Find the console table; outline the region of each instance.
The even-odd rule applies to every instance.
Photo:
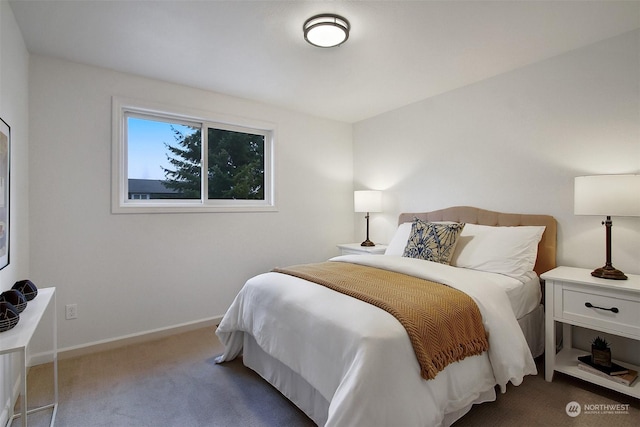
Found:
[[[11,425],[14,419],[21,418],[21,427],[26,427],[28,414],[47,409],[52,409],[50,426],[54,425],[58,402],[58,377],[57,354],[57,321],[55,287],[38,289],[37,297],[27,303],[27,307],[20,315],[19,321],[15,327],[7,331],[0,333],[0,355],[14,353],[19,353],[21,369],[20,374],[20,413],[13,413],[13,404],[11,408],[11,413],[6,426]],[[53,311],[52,327],[53,341],[53,363],[54,397],[53,403],[29,410],[27,404],[27,348],[42,318],[45,311],[51,304]]]

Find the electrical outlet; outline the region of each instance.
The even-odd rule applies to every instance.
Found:
[[[72,319],[76,319],[77,317],[77,304],[68,304],[65,306],[66,310],[66,318],[67,320]]]

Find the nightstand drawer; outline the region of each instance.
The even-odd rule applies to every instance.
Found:
[[[625,295],[619,292],[614,294],[601,290],[594,292],[593,288],[570,284],[565,284],[560,288],[555,289],[562,295],[555,295],[560,304],[556,305],[556,317],[564,319],[607,329],[640,338],[640,301],[636,295]]]

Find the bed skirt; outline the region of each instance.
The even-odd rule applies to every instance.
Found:
[[[244,365],[256,372],[264,379],[276,388],[288,399],[304,412],[319,426],[324,426],[327,420],[329,407],[329,402],[313,387],[302,377],[282,363],[262,350],[253,337],[249,333],[244,333],[243,360]]]
[[[324,426],[328,418],[329,403],[323,396],[302,377],[278,360],[263,351],[250,334],[245,333],[243,343],[243,364],[253,370],[278,390],[288,399],[304,412],[313,421],[319,426]],[[535,310],[518,320],[534,358],[540,356],[544,351],[544,307],[540,304]],[[474,404],[478,404],[496,400],[495,388],[493,388],[485,392],[467,406],[452,413],[446,414],[443,425],[448,427],[468,412]]]
[[[309,417],[315,423],[319,426],[325,426],[329,410],[329,402],[303,378],[285,365],[262,350],[250,334],[244,332],[243,364],[257,373],[279,391]],[[466,407],[451,413],[446,414],[442,426],[449,426],[467,413],[474,404],[479,404],[496,400],[496,392],[495,387],[479,394],[480,395]]]
[[[518,321],[532,354],[533,358],[541,356],[544,352],[545,339],[544,338],[544,307],[541,303],[538,307],[528,314],[517,320]]]

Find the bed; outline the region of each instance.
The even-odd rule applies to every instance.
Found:
[[[488,350],[449,363],[430,380],[421,375],[421,363],[405,327],[390,313],[376,306],[296,276],[273,271],[251,278],[239,293],[215,332],[226,349],[216,360],[220,364],[242,355],[244,364],[255,371],[307,414],[316,424],[331,427],[360,425],[373,426],[448,426],[468,412],[473,405],[496,400],[496,385],[505,393],[507,383],[519,385],[525,376],[537,373],[533,358],[541,354],[544,347],[544,316],[538,275],[555,267],[556,243],[556,221],[552,216],[501,213],[470,207],[453,207],[425,213],[404,213],[400,215],[398,228],[384,255],[348,255],[332,258],[327,264],[351,265],[393,272],[447,285],[466,293],[477,305],[488,342]],[[449,224],[463,224],[451,245],[448,263],[420,259],[407,252],[419,231],[457,228]]]

